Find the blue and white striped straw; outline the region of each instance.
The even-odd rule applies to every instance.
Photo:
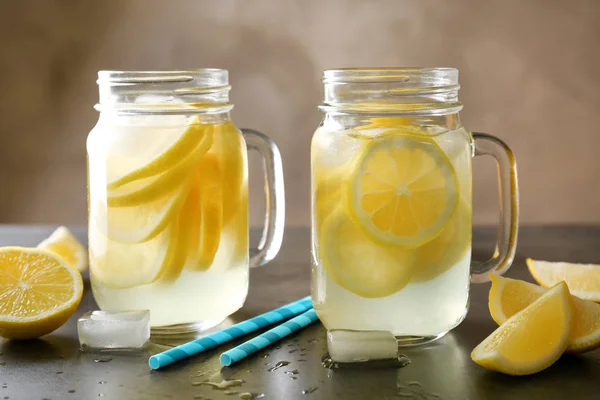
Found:
[[[225,366],[229,366],[270,345],[318,320],[318,317],[314,309],[310,310],[244,343],[221,354],[220,359],[221,364]]]
[[[302,313],[312,308],[312,299],[308,296],[268,312],[239,323],[214,333],[178,346],[152,356],[149,359],[149,366],[153,369],[159,369],[175,362],[215,347],[239,337],[267,326]]]

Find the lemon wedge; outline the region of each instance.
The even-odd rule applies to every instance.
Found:
[[[534,260],[529,258],[526,261],[530,273],[539,284],[545,287],[550,287],[561,281],[565,281],[567,284],[571,293],[579,298],[596,302],[600,302],[600,265],[590,264],[581,264],[561,262],[551,262]]]
[[[349,208],[358,224],[373,238],[383,243],[414,248],[423,245],[439,235],[455,212],[458,202],[458,181],[451,162],[433,139],[424,135],[400,134],[392,134],[371,140],[358,154],[348,186]]]
[[[81,299],[83,291],[83,283],[80,273],[74,268],[68,265],[61,257],[47,250],[34,248],[6,247],[0,249],[0,336],[11,339],[28,339],[40,337],[53,331],[65,323],[75,311]]]
[[[489,295],[489,309],[494,321],[500,325],[512,316],[528,306],[549,290],[545,288],[528,282],[503,277],[491,274],[492,285]],[[572,319],[571,330],[566,351],[574,353],[589,351],[600,347],[600,304],[580,299],[572,295]]]
[[[88,267],[88,254],[86,249],[77,239],[67,227],[60,226],[47,238],[37,245],[38,248],[45,249],[50,251],[60,256],[66,263],[80,272],[84,272]]]
[[[571,298],[567,285],[562,281],[548,291],[528,306],[508,319],[472,351],[471,356],[472,360],[485,368],[511,375],[526,375],[538,372],[552,365],[566,349],[571,329],[572,312],[571,307]]]
[[[339,206],[325,220],[319,233],[319,256],[329,275],[338,285],[359,296],[367,298],[379,298],[391,295],[402,289],[410,280],[413,268],[414,252],[400,247],[382,244],[369,238]]]

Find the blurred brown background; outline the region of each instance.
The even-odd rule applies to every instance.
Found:
[[[467,129],[495,133],[513,146],[519,163],[522,223],[600,223],[600,48],[600,1],[397,1],[271,0],[169,1],[147,0],[123,1],[21,1],[1,1],[0,15],[0,223],[84,223],[86,219],[85,168],[85,138],[98,116],[92,108],[97,99],[96,72],[101,69],[177,69],[201,67],[228,68],[233,87],[234,119],[239,126],[259,129],[274,137],[283,154],[287,192],[287,223],[309,225],[309,140],[321,117],[316,107],[321,97],[320,73],[322,69],[349,66],[452,66],[460,68],[462,89],[459,95],[465,106],[462,116]],[[475,162],[475,223],[494,223],[497,213],[495,174],[490,160]],[[262,188],[256,172],[251,193],[254,208],[260,208]],[[259,224],[262,218],[255,213],[251,222]]]

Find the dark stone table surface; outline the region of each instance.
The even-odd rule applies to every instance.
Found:
[[[242,339],[159,371],[151,371],[147,364],[148,355],[163,349],[155,343],[143,355],[114,355],[110,362],[95,362],[96,356],[79,352],[75,319],[85,312],[96,308],[86,277],[86,290],[81,305],[71,320],[55,332],[38,340],[22,342],[0,341],[0,399],[12,400],[68,399],[239,399],[239,392],[264,393],[264,399],[557,399],[600,399],[600,350],[577,356],[565,355],[550,368],[534,376],[512,377],[488,371],[474,364],[469,357],[471,350],[496,328],[487,309],[488,284],[473,285],[471,289],[471,307],[465,322],[433,345],[404,351],[412,361],[409,366],[399,369],[347,369],[327,370],[321,366],[320,359],[326,351],[325,329],[318,323],[255,355],[229,368],[220,368],[218,356],[222,350],[242,342]],[[252,270],[249,296],[245,306],[230,318],[231,322],[242,320],[309,294],[309,230],[304,228],[288,228],[283,247],[277,258],[266,266]],[[600,227],[566,226],[524,227],[520,232],[517,258],[507,276],[531,280],[524,263],[525,256],[547,260],[600,263]],[[34,246],[54,229],[49,226],[0,225],[0,246],[11,245]],[[496,232],[486,228],[475,228],[474,233],[473,254],[475,259],[483,259],[491,253]],[[243,386],[231,388],[231,394],[204,386],[191,385],[210,376],[212,380],[239,379],[244,380]],[[85,228],[73,227],[74,232],[85,242]],[[268,372],[279,361],[290,361],[288,366]],[[285,374],[293,370],[299,371],[296,375]]]

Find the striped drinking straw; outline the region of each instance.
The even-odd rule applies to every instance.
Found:
[[[312,299],[308,296],[273,310],[201,338],[186,343],[149,357],[149,366],[153,369],[160,369],[177,361],[185,359],[191,356],[218,346],[239,337],[275,323],[302,313],[312,308]]]
[[[225,366],[229,366],[264,348],[303,328],[318,320],[318,317],[314,309],[310,310],[248,341],[221,354],[220,359],[221,364]]]

